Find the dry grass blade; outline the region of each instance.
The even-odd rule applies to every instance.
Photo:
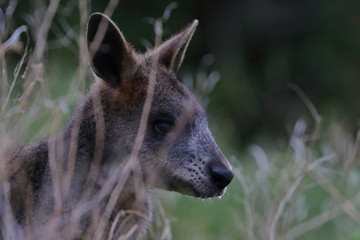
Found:
[[[289,188],[286,194],[282,200],[281,201],[278,207],[272,220],[272,221],[269,233],[269,240],[273,240],[277,239],[276,236],[276,229],[278,222],[284,211],[286,205],[291,199],[294,195],[295,192],[301,183],[302,179],[303,181],[304,175],[302,174],[300,174]]]
[[[343,208],[346,208],[347,205],[359,205],[360,203],[360,193],[359,193],[354,197],[350,199],[349,199],[344,202],[329,209],[324,211],[318,215],[291,228],[287,231],[287,233],[282,236],[281,239],[290,240],[297,239],[297,238],[318,228],[330,221],[335,219],[343,214],[344,214]]]

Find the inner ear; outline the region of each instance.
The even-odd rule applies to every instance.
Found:
[[[102,79],[112,86],[117,87],[120,85],[121,79],[121,74],[133,61],[131,49],[120,30],[117,27],[108,17],[100,13],[93,13],[89,19],[87,33],[87,42],[91,61],[90,62],[91,68],[95,75]]]
[[[198,20],[195,20],[182,30],[182,31],[163,43],[157,48],[156,48],[152,54],[157,54],[159,63],[172,70],[176,72],[178,71],[185,55],[186,50],[198,24]]]

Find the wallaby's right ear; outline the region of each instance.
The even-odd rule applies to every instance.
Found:
[[[116,25],[106,16],[100,13],[94,13],[89,17],[87,32],[87,42],[90,58],[91,59],[90,64],[92,70],[97,76],[105,81],[113,87],[119,87],[121,79],[121,74],[130,64],[134,63],[133,51]]]

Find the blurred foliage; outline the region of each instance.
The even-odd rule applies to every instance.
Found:
[[[237,149],[257,139],[266,139],[288,135],[293,123],[300,117],[311,118],[307,109],[297,94],[288,87],[288,83],[293,83],[300,87],[318,109],[322,116],[343,122],[351,129],[358,125],[360,101],[358,96],[360,69],[360,2],[356,0],[343,1],[331,0],[258,1],[242,0],[217,1],[213,0],[201,1],[179,0],[165,25],[164,38],[167,38],[193,19],[199,19],[200,24],[192,42],[180,73],[183,77],[197,69],[203,57],[209,53],[216,57],[211,68],[217,70],[221,75],[221,80],[212,93],[209,108],[212,121],[221,123],[220,127],[223,139],[228,139],[224,145],[231,145]],[[69,75],[74,74],[71,65],[76,66],[78,62],[76,36],[80,29],[79,14],[76,1],[62,0],[57,14],[51,27],[49,43],[48,61],[57,68],[50,70],[62,72],[62,84],[54,83],[59,89],[53,94],[60,96],[67,90]],[[151,1],[143,0],[134,1],[122,0],[115,9],[112,17],[118,24],[128,40],[140,51],[145,51],[144,42],[153,43],[154,34],[149,19],[162,16],[164,9],[172,2],[160,0]],[[24,24],[29,25],[36,16],[41,16],[41,5],[46,6],[44,2],[38,0],[31,4],[27,1],[20,0],[10,24],[14,28]],[[87,3],[89,12],[104,11],[108,1],[91,1]],[[0,7],[4,7],[8,1],[1,0]]]

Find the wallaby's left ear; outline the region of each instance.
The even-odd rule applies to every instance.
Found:
[[[132,49],[125,39],[122,33],[112,21],[108,17],[101,13],[93,13],[90,17],[88,22],[87,37],[87,42],[90,55],[90,64],[91,68],[96,75],[113,87],[119,87],[121,80],[121,73],[132,64],[134,63],[134,54]]]
[[[158,47],[154,49],[154,54],[157,54],[159,63],[164,65],[168,68],[176,72],[177,72],[183,60],[186,50],[198,24],[198,20],[195,20],[186,27],[179,33],[163,43]]]

